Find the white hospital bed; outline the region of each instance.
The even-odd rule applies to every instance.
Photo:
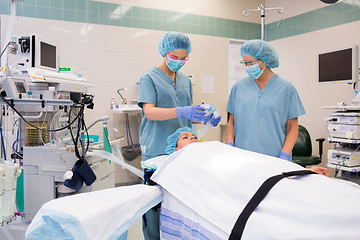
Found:
[[[161,239],[227,239],[241,211],[262,183],[268,178],[283,172],[304,169],[300,166],[280,159],[238,149],[218,142],[207,142],[205,143],[193,143],[169,156],[155,161],[158,168],[151,178],[163,188],[141,185],[117,188],[94,196],[89,192],[86,199],[93,199],[85,206],[78,206],[75,212],[67,206],[76,202],[82,204],[84,200],[76,199],[72,196],[67,200],[56,199],[42,207],[27,231],[27,240],[34,236],[42,236],[43,232],[55,228],[70,219],[78,226],[69,233],[82,237],[72,239],[117,239],[143,213],[162,200],[160,223]],[[359,239],[360,213],[360,190],[358,186],[331,179],[320,175],[313,175],[283,179],[273,188],[250,217],[246,225],[242,239]],[[105,202],[104,195],[106,199],[119,200],[111,204],[98,205]],[[122,198],[129,195],[133,197],[121,202]],[[101,227],[95,224],[95,219],[102,223]],[[96,210],[105,208],[106,212]],[[134,208],[134,202],[140,203]]]
[[[263,182],[270,177],[280,173],[305,169],[300,166],[287,161],[239,149],[217,142],[191,143],[179,153],[177,152],[170,156],[154,174],[152,180],[158,183],[165,189],[161,210],[160,225],[162,239],[228,239],[235,222],[245,206]],[[251,215],[245,227],[242,239],[360,239],[360,189],[357,185],[315,174],[305,176],[286,178],[277,183]]]

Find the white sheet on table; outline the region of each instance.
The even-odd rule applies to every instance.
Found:
[[[135,185],[108,189],[74,195],[53,200],[48,202],[43,205],[32,221],[26,232],[26,239],[77,239],[81,240],[92,239],[116,239],[122,235],[139,218],[152,207],[162,201],[162,192],[160,187],[143,185]]]
[[[206,142],[204,143],[194,143],[170,156],[154,174],[152,178],[172,195],[196,213],[229,235],[240,213],[261,184],[270,177],[284,172],[305,169],[300,166],[284,160],[235,148],[218,142]],[[250,217],[244,230],[243,239],[359,239],[360,213],[360,189],[351,185],[316,174],[302,177],[297,177],[281,180],[271,191]]]

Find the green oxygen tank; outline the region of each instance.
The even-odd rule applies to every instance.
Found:
[[[16,199],[16,203],[18,207],[18,211],[23,212],[24,210],[24,178],[23,169],[21,169],[21,173],[17,179]]]

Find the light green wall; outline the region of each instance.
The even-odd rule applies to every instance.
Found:
[[[266,40],[270,41],[284,38],[301,34],[314,31],[332,27],[360,20],[360,6],[349,1],[350,2],[341,2],[334,4],[302,14],[282,20],[280,23],[279,28],[277,28],[278,22],[275,22],[265,25],[265,32]],[[359,31],[359,29],[354,29],[354,31]]]
[[[248,39],[260,38],[260,24],[228,19],[169,11],[109,3],[86,0],[27,0],[17,2],[17,16],[64,21],[78,22],[126,27],[147,29],[169,31],[180,31],[186,33],[247,40]],[[346,2],[342,2],[331,5],[289,18],[283,19],[277,28],[278,22],[274,22],[266,25],[265,30],[265,37],[267,41],[275,40],[322,29],[360,20],[360,6]],[[9,14],[11,1],[7,0],[0,0],[0,14]]]
[[[27,0],[23,2],[17,2],[17,16],[65,21],[78,22],[136,28],[169,31],[178,31],[187,33],[238,39],[252,39],[260,37],[260,24],[241,21],[221,18],[161,10],[129,6],[121,4],[108,3],[86,0]],[[0,14],[9,14],[11,1],[7,0],[0,0]]]

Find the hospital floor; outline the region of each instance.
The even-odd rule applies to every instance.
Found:
[[[144,240],[142,229],[142,218],[140,218],[128,231],[128,235],[127,240]]]

